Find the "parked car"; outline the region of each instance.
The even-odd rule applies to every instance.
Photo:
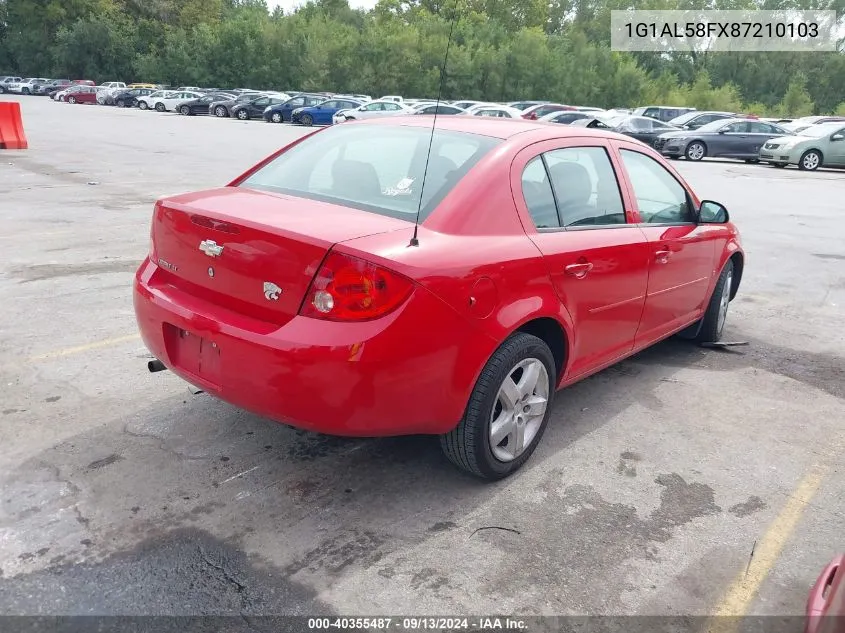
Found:
[[[506,104],[515,108],[523,111],[530,107],[534,106],[541,105],[548,102],[540,101],[517,101]]]
[[[36,86],[42,84],[49,82],[50,80],[46,78],[27,78],[14,82],[7,83],[7,91],[11,93],[15,93],[24,95],[28,95],[32,94]]]
[[[249,120],[253,118],[262,118],[265,110],[269,107],[282,104],[290,99],[286,96],[261,96],[249,101],[235,105],[231,110],[232,116],[240,120]]]
[[[151,88],[129,88],[125,89],[119,89],[111,95],[111,100],[116,107],[134,107],[138,105],[138,99],[141,97],[148,96],[154,93],[156,91]]]
[[[597,117],[603,122],[607,123],[614,131],[636,139],[650,146],[654,145],[655,141],[663,134],[669,132],[677,130],[674,126],[671,126],[656,119],[633,115],[623,116],[616,117]]]
[[[695,108],[672,106],[646,106],[637,108],[633,110],[633,115],[644,117],[652,118],[663,122],[667,122],[681,115],[695,110]]]
[[[0,79],[0,94],[4,93],[9,92],[9,86],[12,84],[19,84],[23,79],[17,76],[2,76]]]
[[[215,116],[223,118],[232,116],[232,109],[238,105],[248,102],[265,95],[265,93],[251,92],[241,92],[235,97],[227,99],[223,98],[213,101],[209,105],[209,112],[214,114]]]
[[[568,105],[555,103],[545,103],[538,105],[532,106],[526,109],[522,113],[522,118],[530,120],[536,120],[552,112],[563,111],[576,111],[576,108]]]
[[[823,570],[812,588],[807,601],[804,633],[845,633],[845,554],[841,554],[833,559]]]
[[[314,106],[325,101],[325,97],[321,95],[306,93],[299,94],[280,104],[273,105],[266,109],[263,114],[264,120],[268,122],[280,123],[285,122],[291,122],[292,118],[292,112],[296,109],[303,107]]]
[[[73,85],[67,86],[63,88],[53,90],[49,93],[52,99],[56,101],[64,102],[69,94],[72,94],[89,86],[74,84]]]
[[[343,111],[342,117],[346,120],[354,120],[374,118],[385,116],[394,116],[404,114],[411,114],[414,112],[413,108],[403,103],[396,102],[391,100],[377,100],[364,103],[356,108],[339,111],[338,114]]]
[[[464,110],[453,104],[435,103],[427,104],[423,103],[414,108],[414,115],[432,115],[437,114],[438,116],[445,115],[457,115],[468,114],[468,110]]]
[[[380,98],[382,99],[379,100],[386,101],[391,101],[399,103],[403,103],[403,98],[402,96],[394,95],[387,95]]]
[[[203,95],[202,97],[185,101],[179,104],[178,110],[180,114],[187,116],[192,116],[201,114],[204,115],[209,114],[212,103],[222,100],[228,100],[234,98],[234,94],[228,93],[217,92]]]
[[[570,124],[577,120],[586,119],[595,119],[595,114],[581,111],[559,111],[557,112],[552,112],[538,119],[540,121],[563,124]]]
[[[459,101],[454,101],[449,104],[462,110],[467,110],[475,106],[487,105],[489,103],[484,101],[472,100],[463,100]]]
[[[65,100],[69,103],[73,104],[80,103],[85,104],[83,103],[97,104],[97,92],[96,87],[90,86],[79,86],[79,88],[68,93]]]
[[[798,118],[793,120],[788,123],[783,124],[784,128],[794,131],[800,127],[806,128],[811,126],[825,123],[840,122],[840,121],[845,122],[845,117],[839,116],[816,115]]]
[[[95,86],[96,84],[93,80],[81,79],[74,79],[76,80],[71,80],[71,83],[75,85],[82,85]]]
[[[67,86],[71,85],[70,79],[54,79],[44,83],[35,85],[31,94],[38,95],[49,95],[54,90],[61,89]]]
[[[338,110],[349,109],[353,109],[358,107],[363,104],[358,101],[337,99],[329,99],[317,105],[297,108],[292,111],[291,116],[293,123],[299,123],[306,126],[310,126],[314,124],[323,125],[331,125],[333,121],[333,116]]]
[[[182,91],[156,91],[149,95],[138,98],[138,107],[143,110],[154,108],[157,112],[178,111],[178,106],[183,102],[201,97],[201,93]]]
[[[751,118],[728,112],[716,111],[693,111],[681,115],[668,121],[668,124],[672,125],[681,129],[694,130],[714,121],[732,118]]]
[[[796,165],[802,170],[814,171],[820,167],[845,167],[845,121],[834,121],[811,126],[796,134],[789,134],[769,139],[759,151],[759,159],[777,167],[784,167],[788,165]]]
[[[591,113],[602,113],[607,111],[602,108],[587,106],[573,106],[577,111]]]
[[[495,118],[521,119],[524,111],[505,105],[491,105],[477,108],[472,112],[471,116],[479,116]]]
[[[500,479],[518,470],[536,449],[550,418],[555,392],[676,333],[702,341],[718,341],[742,279],[744,256],[739,236],[724,205],[701,199],[655,150],[613,134],[592,133],[590,147],[583,147],[583,133],[561,127],[456,115],[444,118],[434,133],[429,120],[412,117],[386,117],[323,129],[269,157],[225,187],[160,199],[153,209],[150,251],[134,276],[133,303],[143,342],[154,357],[150,370],[166,368],[214,396],[265,417],[324,434],[370,437],[415,434],[439,435],[445,455],[460,468],[483,478]],[[552,229],[573,226],[593,229],[567,234]],[[637,231],[612,230],[630,223]]]
[[[143,89],[150,89],[155,90],[159,88],[156,84],[142,83],[131,83],[126,86],[129,89],[134,89],[138,88]]]
[[[661,135],[654,147],[664,155],[676,158],[682,156],[692,161],[699,161],[706,157],[719,157],[743,159],[747,162],[758,162],[761,148],[769,140],[789,133],[783,128],[772,124],[751,120],[734,118],[713,121],[695,130],[672,131]]]

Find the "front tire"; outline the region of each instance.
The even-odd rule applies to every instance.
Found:
[[[300,120],[301,124],[305,126],[309,126],[309,127],[313,125],[313,118],[310,114],[305,114],[301,116]]]
[[[283,117],[281,113],[279,112],[274,112],[271,116],[271,118],[272,122],[277,123],[282,123],[283,121]]]
[[[156,111],[162,113],[166,111],[166,107],[163,103],[159,102],[160,103],[156,103],[155,108]]]
[[[529,458],[539,443],[549,419],[556,385],[556,374],[554,357],[545,342],[534,336],[519,332],[509,337],[487,362],[472,392],[463,418],[453,430],[441,436],[441,446],[447,458],[460,468],[479,477],[492,480],[502,479],[519,469]]]
[[[116,106],[120,108],[124,108],[126,105],[124,100],[122,99],[118,99],[115,103]]]
[[[237,111],[236,115],[238,119],[244,121],[249,119],[250,117],[248,111],[244,109],[242,109]]]
[[[689,145],[686,149],[685,155],[688,160],[695,161],[701,161],[707,154],[707,149],[703,142],[695,141]]]
[[[223,118],[227,116],[227,112],[224,106],[219,106],[217,107],[216,107],[214,112],[217,117]]]
[[[145,110],[149,109],[149,106],[147,102],[145,101],[140,101],[138,105],[139,109],[141,110]]]
[[[190,107],[184,105],[180,107],[180,113],[184,116],[188,116],[191,114]]]
[[[814,171],[822,165],[822,154],[816,150],[809,150],[801,156],[799,163],[799,169],[809,171]]]
[[[72,96],[69,96],[67,100],[69,103],[74,104],[77,102],[76,98]]]
[[[702,319],[701,326],[695,340],[699,342],[718,342],[721,338],[726,320],[733,285],[734,269],[733,260],[728,260],[721,273]]]

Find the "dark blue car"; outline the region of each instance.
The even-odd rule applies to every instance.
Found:
[[[263,114],[264,121],[279,123],[292,121],[291,113],[298,108],[318,105],[327,99],[325,95],[301,94],[290,99],[283,103],[274,105],[266,109]]]
[[[297,108],[292,113],[292,122],[308,126],[316,124],[323,125],[331,125],[333,121],[333,115],[340,110],[357,108],[364,103],[360,101],[347,99],[328,99],[314,106]]]

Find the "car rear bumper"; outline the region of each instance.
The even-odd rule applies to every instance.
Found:
[[[135,311],[142,338],[150,352],[181,378],[234,405],[282,423],[325,434],[368,437],[416,434],[438,434],[452,429],[461,418],[478,374],[497,343],[429,292],[419,286],[405,305],[382,319],[359,323],[338,323],[296,316],[282,326],[260,321],[196,297],[162,280],[159,267],[146,259],[136,274],[133,295]]]

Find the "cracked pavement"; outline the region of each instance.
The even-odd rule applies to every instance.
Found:
[[[148,355],[137,338],[131,301],[131,274],[148,249],[151,203],[160,195],[220,185],[304,131],[291,126],[62,104],[35,97],[21,100],[30,150],[0,153],[0,386],[0,614],[236,615],[329,614],[606,614],[693,615],[710,613],[805,472],[822,459],[832,466],[750,609],[753,614],[799,615],[818,572],[841,549],[845,503],[842,442],[845,431],[845,233],[841,217],[845,172],[802,173],[731,162],[675,163],[702,196],[724,202],[742,231],[749,258],[741,289],[729,313],[726,338],[750,345],[723,352],[669,340],[559,394],[544,441],[523,471],[502,483],[483,484],[450,468],[433,438],[359,440],[315,436],[264,420],[203,395],[194,396],[174,375],[146,372]]]

